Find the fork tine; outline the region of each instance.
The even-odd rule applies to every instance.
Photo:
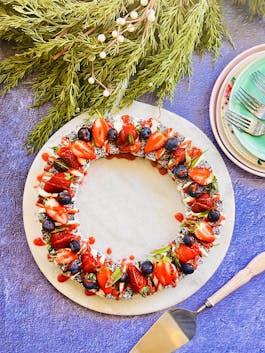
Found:
[[[261,102],[260,102],[253,96],[249,93],[242,87],[240,87],[241,94],[245,96],[249,101],[251,103],[257,108],[259,108],[261,106]]]
[[[253,120],[250,118],[241,114],[235,112],[229,109],[226,111],[226,115],[230,116],[230,117],[238,120],[247,125],[249,125]]]
[[[252,78],[254,82],[257,87],[258,88],[259,88],[261,92],[265,95],[265,75],[263,75],[261,71],[258,70],[258,71],[253,72],[251,75]]]
[[[262,84],[265,89],[265,75],[259,70],[257,70],[257,76],[259,80]]]
[[[242,125],[240,125],[242,124],[232,118],[230,118],[230,117],[226,115],[225,118],[226,121],[231,124],[235,126],[241,130],[245,132],[248,132],[248,128]]]
[[[228,122],[246,132],[249,132],[250,121],[244,117],[235,113],[231,111],[227,111],[225,114],[225,118]]]
[[[235,96],[236,99],[244,106],[249,110],[252,111],[256,109],[257,108],[253,105],[252,104],[249,99],[245,96],[244,95],[241,91],[237,91],[234,96]]]

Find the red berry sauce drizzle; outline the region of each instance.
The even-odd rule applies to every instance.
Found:
[[[152,118],[145,120],[136,120],[126,114],[125,116],[107,119],[98,118],[81,126],[76,132],[62,138],[60,144],[54,148],[54,153],[43,153],[42,158],[45,163],[44,171],[36,178],[39,183],[39,193],[36,205],[40,211],[39,219],[42,227],[42,236],[33,240],[36,246],[46,245],[48,250],[48,261],[53,261],[63,272],[56,278],[63,283],[70,278],[80,283],[84,288],[85,295],[98,295],[116,299],[133,297],[136,293],[144,296],[151,295],[165,287],[175,287],[182,276],[192,274],[197,268],[201,258],[207,254],[220,232],[220,225],[224,220],[221,198],[218,192],[217,181],[210,166],[202,158],[203,153],[201,149],[194,147],[191,141],[172,129],[164,126],[158,121]],[[117,262],[111,260],[112,250],[109,246],[104,253],[93,247],[96,240],[91,234],[86,240],[79,233],[79,227],[74,200],[77,190],[81,185],[89,164],[100,158],[125,158],[131,161],[137,158],[145,158],[150,160],[152,166],[158,168],[160,175],[169,174],[176,183],[186,209],[185,214],[177,212],[172,216],[180,223],[181,230],[171,242],[151,252],[147,258],[138,260],[132,255]]]

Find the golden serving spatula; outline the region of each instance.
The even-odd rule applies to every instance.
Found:
[[[221,288],[205,301],[204,305],[194,312],[183,309],[171,309],[165,312],[147,332],[132,349],[129,353],[171,353],[191,340],[195,333],[196,329],[196,323],[197,315],[205,309],[212,307],[228,295],[249,281],[255,276],[265,271],[265,252],[263,252],[258,255],[243,269],[239,272]]]

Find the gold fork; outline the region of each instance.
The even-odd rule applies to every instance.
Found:
[[[241,114],[236,113],[228,109],[225,114],[225,120],[229,123],[235,126],[241,130],[251,135],[256,136],[260,136],[265,134],[265,124],[264,124],[249,117],[247,117]]]

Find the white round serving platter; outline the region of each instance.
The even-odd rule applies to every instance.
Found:
[[[265,176],[264,169],[257,164],[257,159],[253,160],[253,156],[240,145],[239,141],[235,141],[235,136],[228,135],[227,129],[224,129],[221,119],[221,105],[222,99],[226,85],[235,72],[248,63],[260,56],[265,50],[265,43],[251,48],[243,52],[234,58],[223,70],[218,77],[215,83],[211,94],[209,107],[210,123],[215,139],[222,150],[230,160],[242,169],[252,174],[263,177]]]
[[[158,311],[172,306],[184,300],[193,294],[207,282],[221,263],[228,249],[232,237],[235,209],[233,189],[228,171],[218,151],[209,139],[201,130],[185,119],[170,112],[144,103],[134,102],[131,106],[120,111],[118,115],[126,114],[145,119],[151,116],[158,119],[167,126],[171,127],[185,136],[191,138],[195,146],[199,147],[206,152],[204,157],[210,164],[219,182],[219,187],[223,201],[224,213],[226,217],[220,236],[217,240],[218,246],[214,246],[211,250],[208,257],[205,257],[203,262],[196,271],[179,282],[176,288],[167,288],[151,296],[144,298],[139,295],[130,300],[112,300],[95,296],[85,296],[83,287],[71,279],[63,283],[58,282],[57,277],[60,272],[58,268],[47,260],[47,250],[45,246],[37,246],[32,242],[36,237],[41,236],[41,229],[37,214],[38,210],[35,205],[38,193],[36,187],[38,175],[42,172],[44,165],[41,155],[45,152],[49,152],[51,147],[60,143],[61,137],[77,129],[88,116],[84,114],[70,121],[52,136],[37,155],[30,169],[25,186],[23,201],[23,213],[25,230],[28,243],[33,256],[41,271],[54,287],[68,298],[85,307],[103,313],[117,315],[140,315]],[[117,189],[122,191],[115,200],[109,200],[109,208],[114,203],[118,203],[124,199],[124,192],[119,185],[133,185],[122,180],[122,175],[117,175]],[[106,235],[106,248],[119,249],[114,245],[117,240],[114,233],[111,238]],[[152,231],[147,236],[150,252],[156,248],[151,239]],[[140,207],[142,203],[130,206],[138,209],[140,218],[142,212],[148,212]],[[94,187],[98,190],[98,194],[101,198],[100,183],[94,178]],[[166,244],[165,234],[161,234],[161,246]],[[95,215],[102,211],[96,202],[95,206]],[[130,239],[125,232],[123,241],[130,244]],[[145,187],[153,188],[153,180],[151,176],[150,182]],[[153,224],[148,224],[146,228],[153,229]],[[151,201],[149,209],[151,213],[153,205]],[[139,174],[141,174],[141,164],[139,164]],[[104,220],[111,223],[112,218]],[[88,203],[93,203],[93,199],[89,199]],[[158,176],[162,179],[169,176]],[[103,198],[109,199],[106,193]],[[145,223],[140,221],[139,226]],[[89,170],[86,178],[89,178]],[[134,248],[130,250],[134,254]],[[169,187],[172,187],[169,180]],[[94,238],[98,238],[97,233]],[[158,195],[162,196],[160,191]],[[111,165],[111,161],[107,161]]]

